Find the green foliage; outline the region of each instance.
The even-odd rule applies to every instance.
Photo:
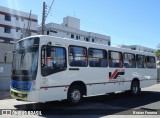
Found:
[[[155,54],[156,54],[158,59],[160,60],[160,49],[156,51]]]

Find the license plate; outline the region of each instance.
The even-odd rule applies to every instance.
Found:
[[[22,97],[22,94],[18,94],[18,97]]]

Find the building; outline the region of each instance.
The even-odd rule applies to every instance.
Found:
[[[33,35],[37,34],[37,30],[38,20],[37,21],[38,16],[36,15],[24,12],[15,10],[0,6],[0,42],[5,43],[13,43],[17,40],[27,35],[27,36],[29,35]],[[29,31],[28,34],[26,34],[26,30]]]
[[[61,37],[69,38],[77,40],[85,41],[97,43],[109,45],[111,44],[110,36],[108,36],[96,33],[90,32],[88,32],[80,30],[80,19],[79,19],[72,17],[68,16],[64,18],[63,17],[63,22],[62,24],[50,23],[49,23],[45,25],[45,29],[44,34],[46,35],[50,35],[54,36]],[[38,27],[38,33],[41,34],[42,28],[40,27]]]
[[[154,53],[156,50],[151,48],[146,47],[138,45],[126,45],[120,44],[122,45],[117,45],[117,47],[130,49],[135,50],[141,51]]]
[[[0,90],[9,90],[10,86],[11,70],[12,63],[11,65],[13,55],[8,54],[7,57],[7,63],[4,63],[4,56],[7,51],[13,51],[14,47],[14,43],[18,40],[25,36],[33,35],[37,34],[37,26],[38,24],[37,15],[35,15],[28,13],[11,9],[4,7],[0,6]],[[27,33],[26,35],[26,31]]]

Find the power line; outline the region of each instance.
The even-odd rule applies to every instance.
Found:
[[[45,20],[47,19],[47,15],[48,16],[51,9],[54,2],[54,0],[53,0],[50,7],[49,8],[49,9],[46,15]]]

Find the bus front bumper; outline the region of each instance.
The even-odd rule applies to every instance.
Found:
[[[39,90],[37,90],[26,92],[19,91],[11,88],[10,91],[10,93],[13,98],[22,100],[27,101],[36,102],[40,102],[39,99]]]
[[[20,99],[26,101],[27,101],[28,93],[29,92],[24,92],[15,90],[11,88],[10,91],[11,96],[16,99]]]

